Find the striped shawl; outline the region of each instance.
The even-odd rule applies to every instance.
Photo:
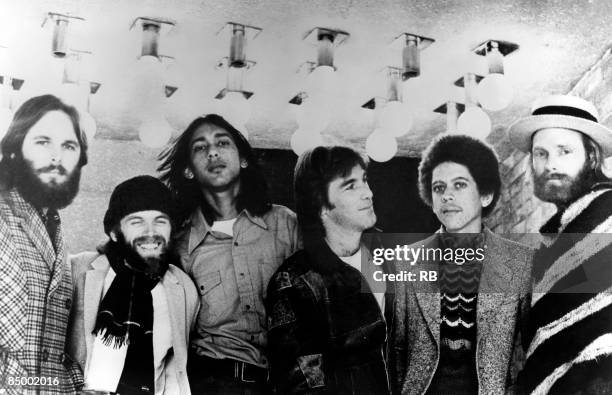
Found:
[[[526,334],[528,347],[522,378],[527,393],[536,394],[559,393],[610,393],[612,389],[612,260],[612,217],[612,189],[608,186],[596,189],[571,204],[566,210],[555,215],[543,228],[544,243],[534,257],[533,288],[532,308]]]

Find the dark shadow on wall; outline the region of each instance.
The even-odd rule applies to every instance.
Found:
[[[418,195],[417,180],[419,158],[396,157],[386,163],[370,162],[369,173],[369,183],[374,195],[375,210],[378,217],[377,226],[387,233],[433,233],[440,226],[430,208],[421,201]],[[273,149],[256,149],[255,154],[261,164],[267,180],[273,202],[295,209],[292,189],[292,178],[297,157],[292,151]]]

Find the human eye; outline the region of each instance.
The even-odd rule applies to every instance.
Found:
[[[443,192],[444,190],[443,185],[439,184],[437,184],[432,186],[432,191],[437,194],[439,194]]]
[[[572,151],[572,150],[566,147],[562,147],[561,149],[560,147],[560,155],[567,155],[571,153]]]
[[[229,139],[220,139],[217,143],[218,146],[221,147],[226,147],[230,145],[230,143]]]
[[[459,181],[455,182],[455,188],[458,189],[463,189],[467,187],[467,183],[463,181]]]
[[[352,182],[348,184],[347,184],[345,188],[347,190],[351,190],[355,189],[355,184],[356,183]]]
[[[544,158],[546,157],[546,153],[542,150],[534,150],[533,155],[534,157],[539,159]]]
[[[205,145],[203,144],[194,144],[192,148],[193,152],[199,152],[204,150],[205,149]]]
[[[157,218],[156,222],[159,224],[167,224],[169,223],[169,219],[164,217],[159,217],[161,218]]]
[[[66,149],[72,151],[76,151],[77,147],[77,145],[73,143],[64,143],[63,146]]]

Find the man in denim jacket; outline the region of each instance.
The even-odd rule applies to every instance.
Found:
[[[345,147],[318,147],[300,157],[296,167],[294,185],[299,226],[304,238],[304,249],[287,259],[274,275],[269,285],[266,303],[270,318],[269,333],[269,354],[271,361],[273,383],[279,393],[296,393],[325,392],[333,394],[386,394],[389,390],[383,351],[386,334],[386,325],[383,317],[384,293],[373,294],[361,273],[362,253],[366,260],[369,252],[362,239],[364,231],[374,226],[376,218],[373,208],[372,193],[368,185],[364,160],[354,151]]]

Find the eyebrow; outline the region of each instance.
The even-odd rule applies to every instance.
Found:
[[[221,131],[217,131],[219,132],[215,132],[212,137],[214,138],[225,137],[232,139],[232,136],[228,133],[230,132]],[[191,142],[191,146],[198,142],[206,142],[206,138],[202,136],[196,138]]]
[[[48,141],[53,140],[49,136],[42,134],[39,135],[37,135],[33,136],[33,139],[36,140],[44,140]],[[67,139],[62,142],[64,143],[69,143],[73,144],[80,145],[77,139]]]

